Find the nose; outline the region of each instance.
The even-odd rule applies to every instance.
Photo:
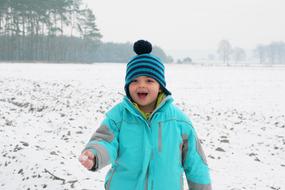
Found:
[[[147,84],[143,81],[139,81],[138,85],[139,84],[138,86],[141,88],[144,88],[146,85]]]

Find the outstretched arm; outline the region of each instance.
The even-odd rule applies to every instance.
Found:
[[[87,169],[95,171],[102,168],[107,165],[114,162],[115,161],[117,157],[118,145],[118,130],[119,132],[117,125],[114,121],[107,117],[103,120],[103,121],[100,126],[93,135],[80,156],[79,159],[83,166],[85,166]]]

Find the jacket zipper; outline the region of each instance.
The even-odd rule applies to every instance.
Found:
[[[162,150],[162,125],[160,121],[158,124],[159,125],[158,128],[159,126],[158,131],[158,152],[161,152]]]

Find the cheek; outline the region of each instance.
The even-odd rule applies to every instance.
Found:
[[[157,94],[159,92],[160,88],[158,87],[155,87],[151,88],[152,95],[153,94]]]
[[[159,84],[158,84],[154,87],[154,91],[158,92],[162,91],[159,89],[161,89]]]
[[[133,85],[129,85],[129,92],[132,93],[135,91],[135,86]]]

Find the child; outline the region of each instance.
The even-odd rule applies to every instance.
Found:
[[[211,190],[211,183],[209,175],[209,171],[206,160],[196,133],[190,120],[176,106],[172,104],[173,100],[170,93],[166,88],[166,84],[164,76],[164,66],[158,58],[150,54],[152,50],[152,46],[148,41],[140,40],[134,44],[134,50],[138,55],[133,58],[127,65],[125,81],[125,87],[126,97],[118,104],[106,113],[106,117],[85,148],[79,158],[81,164],[89,170],[96,171],[111,163],[112,167],[107,174],[105,181],[105,190],[183,190],[183,173],[185,173],[190,190]]]

